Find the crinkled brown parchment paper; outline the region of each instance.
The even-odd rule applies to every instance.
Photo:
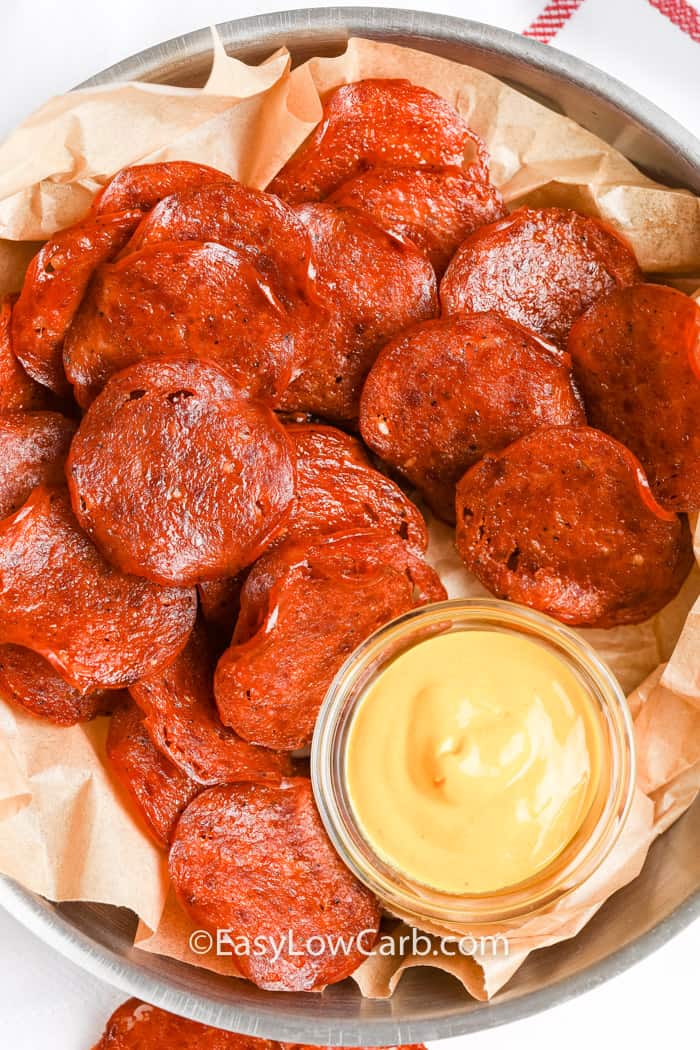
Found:
[[[629,239],[645,272],[670,276],[691,290],[700,271],[700,201],[688,192],[663,188],[640,174],[621,154],[565,117],[552,112],[482,72],[420,52],[369,41],[351,40],[342,57],[314,59],[291,72],[288,53],[280,50],[255,69],[227,56],[217,41],[211,77],[203,90],[132,84],[93,88],[50,101],[0,146],[0,291],[18,288],[35,243],[83,216],[96,189],[123,165],[151,160],[190,159],[213,165],[254,186],[263,188],[319,120],[322,96],[340,84],[368,77],[405,77],[446,97],[486,141],[493,160],[492,175],[510,205],[560,203],[602,216]],[[139,916],[138,947],[236,976],[234,960],[194,955],[187,946],[191,927],[169,891],[163,856],[153,847],[103,766],[105,719],[80,728],[59,729],[30,718],[0,701],[0,870],[51,899],[103,902],[129,907]],[[614,669],[630,697],[637,740],[639,771],[635,806],[618,844],[596,876],[558,905],[510,930],[510,956],[436,957],[429,962],[457,976],[472,995],[485,1000],[505,984],[531,950],[574,936],[609,896],[639,873],[650,845],[695,799],[700,785],[700,571],[696,566],[678,598],[653,620],[641,626],[583,632]],[[453,597],[484,593],[456,557],[451,529],[432,521],[429,557]],[[389,996],[407,967],[427,964],[424,957],[382,955],[368,959],[354,976],[364,995]],[[407,927],[397,919],[392,931],[396,942]],[[462,932],[433,929],[435,937]],[[700,532],[696,531],[696,555],[700,561]]]

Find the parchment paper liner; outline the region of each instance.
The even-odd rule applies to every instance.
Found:
[[[189,159],[211,164],[254,186],[264,187],[321,117],[321,97],[339,84],[369,77],[405,77],[446,97],[485,140],[493,158],[492,176],[509,203],[565,204],[603,217],[629,239],[644,270],[691,290],[700,280],[700,201],[688,192],[663,188],[639,173],[620,153],[583,129],[482,72],[417,51],[365,40],[351,40],[342,57],[313,59],[291,72],[288,53],[280,50],[255,69],[225,55],[217,40],[210,82],[202,90],[135,84],[93,88],[54,99],[25,122],[0,148],[0,290],[16,290],[36,243],[84,214],[96,189],[120,166],[145,160]],[[32,719],[0,701],[0,870],[49,899],[102,902],[129,907],[140,917],[138,947],[236,976],[233,959],[194,955],[186,944],[191,927],[169,891],[164,858],[149,841],[103,765],[106,720],[62,730]],[[638,788],[632,813],[617,846],[595,878],[548,912],[519,925],[516,948],[506,957],[431,957],[428,963],[455,975],[475,998],[487,999],[506,983],[531,950],[574,936],[613,892],[639,874],[651,842],[691,804],[700,789],[700,571],[696,566],[678,598],[655,619],[639,627],[583,632],[609,662],[631,696],[639,756]],[[429,559],[440,572],[452,597],[484,592],[458,561],[449,528],[432,521]],[[389,996],[408,967],[427,964],[425,958],[384,956],[369,958],[354,976],[364,996]],[[392,931],[396,939],[407,929],[397,918]],[[434,935],[460,932],[431,928]]]

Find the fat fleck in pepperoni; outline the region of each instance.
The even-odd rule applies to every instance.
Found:
[[[455,485],[464,472],[487,452],[498,451],[525,433],[544,425],[583,424],[586,417],[572,382],[568,359],[518,325],[493,312],[461,315],[415,326],[384,347],[367,378],[361,400],[360,427],[365,443],[421,490],[435,513],[449,522],[454,522]]]
[[[350,975],[358,967],[376,939],[380,918],[378,902],[344,865],[326,835],[315,806],[309,780],[295,777],[279,785],[239,784],[209,789],[192,801],[179,822],[171,848],[169,865],[172,882],[178,897],[193,923],[208,930],[228,930],[234,944],[238,937],[258,938],[264,952],[237,955],[236,961],[243,973],[258,986],[271,990],[304,991],[319,990]],[[334,951],[329,939],[336,945],[343,943],[345,950]],[[280,955],[275,959],[273,943]]]
[[[391,480],[372,467],[361,443],[336,428],[310,424],[292,424],[286,428],[295,452],[296,468],[295,501],[283,535],[286,540],[303,540],[319,534],[353,528],[364,529],[377,528],[385,532],[393,532],[420,554],[427,548],[428,538],[425,522],[419,510]]]
[[[308,412],[336,421],[351,421],[357,418],[361,386],[382,344],[412,323],[434,316],[437,311],[435,273],[425,256],[414,245],[401,243],[355,211],[321,204],[300,207],[298,213],[310,231],[313,250],[316,303],[309,311],[295,311],[296,376],[281,401],[283,409]]]
[[[61,485],[64,480],[64,465],[76,426],[75,422],[55,412],[17,412],[0,415],[0,518],[4,518],[18,509],[26,500],[38,484]]]
[[[123,570],[165,584],[189,585],[203,579],[234,575],[256,558],[284,524],[293,497],[294,473],[289,440],[267,405],[248,399],[220,368],[200,360],[165,360],[140,362],[112,378],[84,416],[71,448],[67,469],[72,502],[79,521],[111,563]]]
[[[252,394],[275,399],[286,386],[291,373],[294,348],[289,317],[255,267],[238,251],[214,243],[165,242],[147,247],[100,268],[68,334],[64,349],[64,366],[80,405],[87,406],[112,374],[142,359],[180,355],[216,361]]]
[[[155,747],[145,727],[142,713],[132,701],[118,708],[111,719],[106,744],[106,751],[109,762],[117,777],[130,794],[151,836],[159,847],[167,849],[182,811],[201,790],[201,786],[173,763]]]
[[[668,287],[642,284],[615,291],[592,306],[574,325],[569,336],[569,348],[591,423],[623,442],[637,455],[646,470],[654,495],[666,507],[676,511],[700,510],[700,308],[694,300]]]
[[[65,395],[70,389],[64,372],[62,354],[65,337],[82,301],[91,278],[99,266],[115,256],[125,243],[139,220],[139,212],[122,212],[114,215],[89,218],[82,222],[58,233],[43,246],[30,264],[12,316],[12,339],[13,351],[31,377],[58,394]]]
[[[293,771],[286,756],[248,744],[221,723],[214,700],[213,689],[214,660],[202,628],[196,627],[187,646],[170,667],[163,672],[143,679],[131,688],[131,695],[146,715],[145,727],[159,750],[196,782],[208,786],[242,780],[277,780]]]
[[[444,314],[496,310],[550,340],[563,344],[574,320],[597,299],[618,286],[626,286],[642,279],[631,250],[613,230],[598,220],[565,209],[549,208],[540,210],[520,209],[507,218],[477,230],[464,241],[449,266],[440,287],[440,296]]]
[[[410,240],[426,253],[439,277],[443,274],[450,260],[463,240],[476,229],[503,217],[506,210],[499,192],[487,182],[471,180],[467,173],[458,168],[374,168],[361,172],[342,184],[329,198],[329,202],[339,207],[352,207],[365,213],[381,228],[403,239]]]
[[[172,161],[137,165],[121,169],[105,186],[94,199],[91,212],[98,215],[132,209],[147,211],[168,195],[209,184],[230,181],[230,177],[225,173],[205,165],[184,161]]]
[[[39,410],[49,407],[51,396],[47,388],[38,383],[27,374],[12,351],[11,322],[14,297],[6,297],[0,301],[0,412],[9,412]]]
[[[90,720],[98,715],[108,713],[123,694],[115,690],[106,690],[84,693],[74,688],[64,681],[45,659],[28,649],[19,646],[6,644],[0,646],[0,693],[29,713],[60,726],[69,726]]]
[[[337,88],[325,105],[322,119],[317,128],[271,183],[269,190],[293,204],[322,200],[341,183],[366,167],[464,166],[472,178],[486,179],[488,175],[488,154],[483,143],[451,105],[433,92],[401,79],[367,79]]]
[[[542,428],[512,444],[499,454],[488,455],[465,474],[457,488],[457,546],[465,564],[496,596],[529,605],[573,625],[605,627],[642,622],[656,613],[677,594],[694,561],[687,521],[665,511],[655,502],[638,461],[625,447],[601,432],[587,427]]]
[[[378,627],[421,603],[446,597],[438,576],[394,535],[359,531],[336,533],[298,544],[288,543],[260,560],[251,572],[241,594],[241,611],[231,646],[220,659],[215,676],[216,701],[223,721],[252,743],[287,750],[303,747],[311,740],[317,714],[331,680],[349,654]]]
[[[310,280],[309,272],[311,248],[308,232],[295,212],[276,197],[245,186],[234,180],[224,183],[203,186],[177,193],[162,200],[143,220],[125,251],[129,253],[148,245],[166,241],[218,242],[240,251],[258,270],[284,303],[294,302],[296,296],[306,291]]]
[[[125,686],[169,664],[187,641],[196,613],[196,591],[161,587],[132,576],[125,576],[109,565],[79,528],[72,513],[67,492],[39,486],[16,514],[0,523],[0,642],[24,646],[44,657],[69,684],[82,691]]]

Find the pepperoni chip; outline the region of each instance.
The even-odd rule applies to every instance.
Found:
[[[305,292],[310,280],[309,272],[311,247],[308,231],[293,210],[276,197],[245,186],[233,179],[226,183],[202,186],[163,199],[143,220],[126,249],[129,253],[151,244],[167,241],[217,242],[236,249],[250,260],[284,302],[293,302],[300,292]]]
[[[236,250],[214,243],[165,242],[147,247],[100,268],[68,334],[64,349],[64,366],[79,402],[85,408],[113,373],[143,359],[179,355],[216,361],[253,395],[275,398],[286,386],[291,374],[294,349],[290,318],[253,265]]]
[[[38,383],[27,374],[12,351],[11,324],[13,304],[13,296],[0,300],[0,412],[8,412],[40,410],[48,407],[51,397],[47,388]]]
[[[73,506],[79,521],[109,561],[122,570],[164,584],[188,585],[203,579],[234,575],[258,556],[284,524],[293,497],[294,473],[289,440],[267,405],[248,399],[220,368],[204,361],[180,360],[143,361],[113,377],[85,414],[72,445],[66,469]]]
[[[196,616],[196,591],[159,587],[141,579],[123,575],[107,563],[77,526],[66,491],[38,487],[17,514],[0,522],[0,642],[24,646],[44,657],[67,682],[80,691],[123,687],[167,665],[185,645]]]
[[[59,395],[66,395],[70,389],[64,372],[62,354],[65,337],[82,301],[91,278],[99,266],[116,255],[126,242],[139,220],[138,212],[123,212],[118,214],[89,218],[54,235],[40,250],[29,265],[21,292],[13,310],[12,323],[12,339],[13,351],[30,376]]]
[[[64,469],[65,461],[76,426],[75,422],[55,412],[17,412],[0,415],[0,519],[10,515],[24,503],[34,488],[39,484],[60,485],[64,483]]]
[[[101,690],[85,693],[75,689],[62,679],[45,659],[28,649],[8,644],[0,646],[0,692],[3,696],[32,714],[60,726],[69,726],[90,720],[98,715],[108,713],[121,694],[116,691]]]
[[[175,1015],[132,998],[120,1006],[110,1018],[101,1040],[93,1050],[318,1050],[305,1044],[283,1043],[219,1030]],[[422,1043],[411,1046],[396,1046],[379,1050],[426,1050]],[[330,1047],[323,1047],[319,1050],[335,1050]],[[359,1050],[371,1050],[371,1048],[359,1048]]]
[[[457,488],[457,547],[466,565],[495,596],[529,605],[572,625],[606,627],[646,621],[675,596],[692,566],[693,558],[688,521],[662,509],[654,500],[639,462],[623,445],[599,431],[586,427],[542,428],[520,439],[498,454],[488,455],[465,474]]]
[[[98,215],[134,209],[147,212],[162,199],[172,194],[208,184],[230,182],[230,175],[208,166],[186,161],[172,161],[137,165],[121,169],[103,188],[93,200],[92,213]]]
[[[586,420],[565,356],[546,346],[524,328],[490,311],[425,322],[406,332],[384,347],[368,376],[361,399],[360,428],[365,442],[385,461],[393,466],[422,491],[434,512],[447,521],[454,522],[455,485],[466,469],[488,452],[499,450],[540,425],[584,424]]]
[[[442,275],[461,242],[476,229],[505,216],[505,208],[500,194],[490,183],[472,180],[459,168],[425,168],[374,168],[361,172],[340,186],[329,198],[329,202],[339,207],[352,207],[365,213],[381,228],[403,239],[410,240],[427,254],[438,276]]]
[[[225,929],[235,945],[240,937],[268,949],[257,954],[253,951],[235,956],[240,970],[260,988],[284,991],[316,991],[347,977],[359,966],[376,939],[381,913],[376,899],[347,869],[329,841],[314,803],[310,782],[305,778],[293,778],[278,785],[240,784],[210,788],[189,804],[177,827],[169,857],[170,877],[179,900],[195,926],[213,931]]]
[[[496,310],[550,340],[562,345],[574,320],[597,299],[619,286],[626,286],[642,280],[632,250],[613,230],[598,220],[565,209],[548,208],[543,210],[520,209],[507,218],[477,230],[464,241],[449,266],[440,287],[440,296],[444,314]]]
[[[286,540],[301,541],[316,535],[354,528],[361,529],[377,528],[400,536],[411,548],[420,553],[426,550],[428,542],[427,529],[421,513],[396,484],[372,467],[364,449],[359,441],[332,427],[306,424],[292,424],[286,428],[296,454],[296,479],[295,500],[284,534]]]
[[[241,595],[241,611],[230,648],[221,657],[215,675],[215,696],[222,720],[250,742],[282,750],[302,748],[311,740],[316,718],[327,689],[346,657],[378,627],[421,603],[443,599],[446,595],[437,575],[395,536],[358,531],[337,533],[298,544],[286,544],[259,561],[249,575]]]
[[[700,510],[700,307],[694,300],[669,287],[641,284],[614,292],[594,304],[572,327],[568,344],[578,382],[583,393],[591,423],[626,444],[640,459],[655,495],[662,505],[676,511]]]
[[[316,308],[297,316],[295,365],[300,372],[290,385],[281,402],[283,409],[313,413],[337,421],[356,420],[362,384],[380,348],[387,340],[412,323],[434,316],[437,310],[435,273],[424,254],[410,244],[404,244],[380,229],[359,212],[320,204],[296,209],[310,231],[315,271]]]
[[[325,105],[322,119],[313,133],[273,180],[268,189],[292,204],[321,200],[354,174],[369,167],[466,166],[470,178],[488,179],[488,154],[482,141],[468,126],[456,110],[441,97],[404,79],[367,79],[337,88]]]
[[[131,687],[131,695],[146,715],[145,726],[157,748],[197,783],[209,786],[241,780],[278,780],[292,771],[287,756],[248,744],[221,723],[214,700],[213,689],[214,662],[204,632],[196,626],[187,646],[165,671],[143,679]]]
[[[201,790],[201,786],[173,763],[155,747],[145,727],[142,713],[133,702],[117,708],[111,720],[106,742],[106,753],[114,772],[131,796],[152,838],[162,848],[167,849],[182,811]]]

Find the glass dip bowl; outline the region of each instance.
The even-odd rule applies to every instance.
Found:
[[[498,600],[458,599],[416,608],[379,629],[350,655],[330,686],[318,719],[311,751],[312,782],[320,815],[336,850],[355,875],[376,894],[387,910],[413,923],[465,929],[506,926],[529,917],[562,899],[598,871],[619,837],[631,805],[636,780],[633,727],[626,700],[615,677],[592,648],[576,632],[533,610]],[[347,749],[354,717],[369,689],[396,658],[427,639],[450,632],[476,631],[507,632],[538,642],[568,667],[590,700],[602,742],[591,804],[575,835],[551,863],[530,878],[494,892],[466,895],[432,889],[398,870],[380,856],[364,834],[352,804],[346,778]]]

